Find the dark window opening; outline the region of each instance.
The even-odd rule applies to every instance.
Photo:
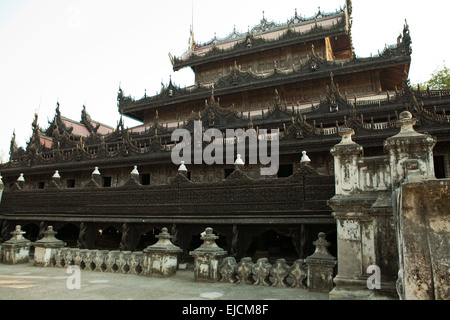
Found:
[[[274,263],[277,259],[282,258],[286,259],[287,262],[292,264],[296,260],[299,258],[291,237],[285,236],[279,233],[274,230],[268,230],[260,234],[253,236],[245,255],[251,257],[253,261],[257,261],[258,259],[263,257],[268,258],[270,263]]]
[[[445,171],[445,163],[444,156],[434,156],[434,160],[435,176],[438,179],[446,178]]]
[[[187,179],[190,180],[191,180],[191,173],[189,170],[187,173]]]
[[[150,185],[150,174],[142,174],[141,177],[141,184],[144,185]]]
[[[231,173],[235,170],[233,169],[224,169],[225,180],[227,178],[228,178],[229,175],[231,175]]]
[[[103,187],[111,187],[112,179],[111,177],[103,177]]]
[[[70,179],[66,181],[66,184],[67,188],[75,188],[75,179]]]
[[[120,231],[113,227],[108,227],[104,229],[99,229],[98,232],[97,238],[95,244],[95,248],[101,250],[118,250],[120,247],[120,243],[122,238],[122,234]]]
[[[45,182],[38,182],[38,189],[44,189],[45,185]]]
[[[77,242],[80,229],[74,225],[69,223],[65,225],[59,229],[56,229],[57,233],[58,231],[57,238],[67,243],[67,247],[72,247],[74,248],[78,246]]]
[[[291,176],[293,173],[293,166],[292,164],[289,164],[285,165],[280,165],[279,168],[277,175],[278,178],[287,177]]]
[[[159,235],[161,231],[158,229],[153,228],[155,229],[150,230],[143,234],[141,236],[137,245],[135,249],[137,251],[141,251],[148,247],[148,246],[153,245],[159,240],[155,236],[155,235]]]

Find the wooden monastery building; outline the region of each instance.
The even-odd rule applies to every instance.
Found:
[[[434,149],[436,176],[441,178],[450,176],[450,119],[446,112],[450,104],[450,91],[421,90],[410,86],[408,78],[413,44],[407,23],[396,43],[386,47],[379,54],[364,58],[356,56],[352,41],[352,8],[349,0],[344,8],[332,13],[319,12],[308,19],[296,14],[284,24],[272,23],[264,17],[259,24],[242,34],[235,30],[222,40],[216,37],[204,44],[197,44],[191,31],[189,50],[180,57],[170,56],[174,72],[189,67],[195,72],[195,84],[181,89],[170,81],[157,95],[134,99],[126,95],[126,88],[119,88],[117,100],[121,117],[115,129],[92,119],[83,107],[80,122],[64,118],[57,105],[53,120],[43,129],[33,121],[31,138],[25,147],[18,147],[12,137],[9,162],[0,165],[0,170],[5,188],[0,206],[1,238],[8,240],[16,224],[20,224],[30,240],[38,240],[49,225],[54,226],[59,238],[71,246],[85,249],[140,250],[156,242],[155,237],[165,226],[174,237],[173,242],[183,249],[182,259],[189,260],[189,252],[201,244],[200,233],[210,226],[220,237],[217,244],[236,257],[267,257],[272,261],[280,257],[291,261],[311,255],[318,232],[325,232],[332,245],[329,252],[336,256],[336,223],[327,202],[335,195],[333,160],[329,150],[340,141],[339,128],[350,126],[356,133],[352,140],[363,146],[366,156],[384,155],[383,140],[399,132],[395,122],[402,111],[409,110],[418,121],[415,130],[433,135],[438,141]],[[225,133],[227,129],[255,130],[258,141],[265,141],[270,147],[276,140],[279,146],[279,171],[275,174],[266,176],[259,173],[264,164],[250,162],[248,144],[242,157],[245,165],[185,163],[188,172],[180,172],[170,157],[181,141],[172,141],[173,131],[186,128],[193,137],[195,125],[200,120],[203,133],[212,127]],[[139,121],[143,124],[132,128],[124,128],[122,115]],[[233,146],[237,158],[236,140],[224,137],[213,142]],[[204,149],[210,144],[203,141]]]

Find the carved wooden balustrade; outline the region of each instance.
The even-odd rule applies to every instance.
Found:
[[[224,181],[209,183],[194,183],[181,174],[175,175],[167,185],[143,186],[132,176],[123,186],[108,188],[100,187],[93,179],[81,188],[64,188],[53,182],[46,185],[45,189],[21,189],[17,184],[4,191],[0,214],[2,220],[73,221],[84,222],[95,221],[141,223],[167,222],[176,223],[203,223],[207,218],[210,223],[235,224],[279,223],[283,224],[302,223],[334,223],[327,201],[334,195],[334,177],[320,174],[307,165],[303,165],[291,177],[274,179],[253,179],[240,169],[235,169]]]

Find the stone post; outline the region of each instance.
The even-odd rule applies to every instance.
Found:
[[[200,247],[195,250],[190,252],[189,254],[194,257],[194,269],[195,281],[212,282],[219,282],[219,266],[224,258],[227,254],[227,252],[216,245],[215,240],[219,238],[219,237],[213,234],[213,228],[206,228],[205,232],[203,232],[201,238],[204,242]]]
[[[22,236],[27,232],[22,231],[20,225],[17,225],[15,229],[16,230],[10,233],[13,235],[11,239],[3,243],[2,262],[8,264],[14,264],[29,263],[29,256],[31,244],[32,242]]]
[[[392,204],[396,232],[398,255],[398,272],[397,289],[400,299],[411,300],[432,300],[437,299],[448,300],[450,296],[449,285],[449,271],[448,266],[450,241],[448,200],[450,193],[450,179],[435,179],[433,156],[433,148],[436,143],[436,139],[428,134],[417,133],[413,128],[416,122],[409,111],[404,111],[399,116],[397,123],[401,133],[386,139],[384,146],[389,155],[393,195]]]
[[[321,232],[318,236],[318,240],[314,241],[313,243],[316,248],[315,252],[311,256],[307,257],[305,261],[308,267],[307,286],[309,291],[329,293],[333,288],[333,281],[334,269],[337,263],[336,258],[329,253],[327,248],[331,245],[326,239],[325,233]]]
[[[0,203],[1,205],[3,190],[4,192],[4,182],[3,184],[1,173],[0,175]]]
[[[154,236],[159,239],[157,243],[144,249],[144,253],[146,256],[147,261],[146,265],[147,267],[143,273],[147,275],[153,275],[163,277],[169,277],[175,275],[177,270],[178,258],[178,254],[182,252],[182,249],[172,244],[171,239],[174,237],[168,233],[168,229],[164,227],[159,235]]]
[[[362,193],[359,187],[359,176],[358,163],[363,151],[363,147],[352,141],[353,129],[343,128],[338,131],[342,137],[342,141],[331,149],[331,153],[334,157],[336,195],[327,202],[333,210],[333,214],[337,223],[338,270],[337,275],[333,280],[336,286],[330,293],[330,299],[368,299],[374,294],[367,287],[367,276],[366,271],[369,265],[374,264],[374,225],[373,217],[369,215],[368,211],[377,198],[377,193]]]
[[[35,247],[34,260],[34,266],[49,267],[55,266],[56,262],[54,262],[57,250],[65,246],[66,243],[54,237],[58,233],[53,230],[53,226],[48,226],[43,238],[31,244]]]
[[[392,189],[396,190],[405,179],[407,175],[407,171],[413,169],[418,170],[417,174],[429,179],[434,177],[434,163],[432,150],[436,142],[436,138],[429,136],[431,135],[417,133],[413,128],[417,120],[412,118],[412,114],[408,111],[401,112],[397,124],[401,131],[396,135],[385,140],[384,148],[388,153],[390,166]],[[416,165],[410,164],[415,161]]]
[[[335,191],[336,195],[350,195],[358,191],[358,183],[359,179],[357,162],[362,155],[363,150],[362,146],[353,142],[351,137],[355,134],[353,129],[349,128],[339,128],[339,133],[342,138],[341,142],[331,149],[331,153],[334,157],[335,181],[336,190]]]

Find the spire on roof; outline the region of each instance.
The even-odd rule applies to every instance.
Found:
[[[350,0],[346,0],[346,7],[349,17],[352,13],[352,1]]]
[[[196,49],[195,48],[194,31],[194,5],[192,0],[192,15],[191,17],[192,19],[190,31],[189,45],[189,49],[192,50]]]

